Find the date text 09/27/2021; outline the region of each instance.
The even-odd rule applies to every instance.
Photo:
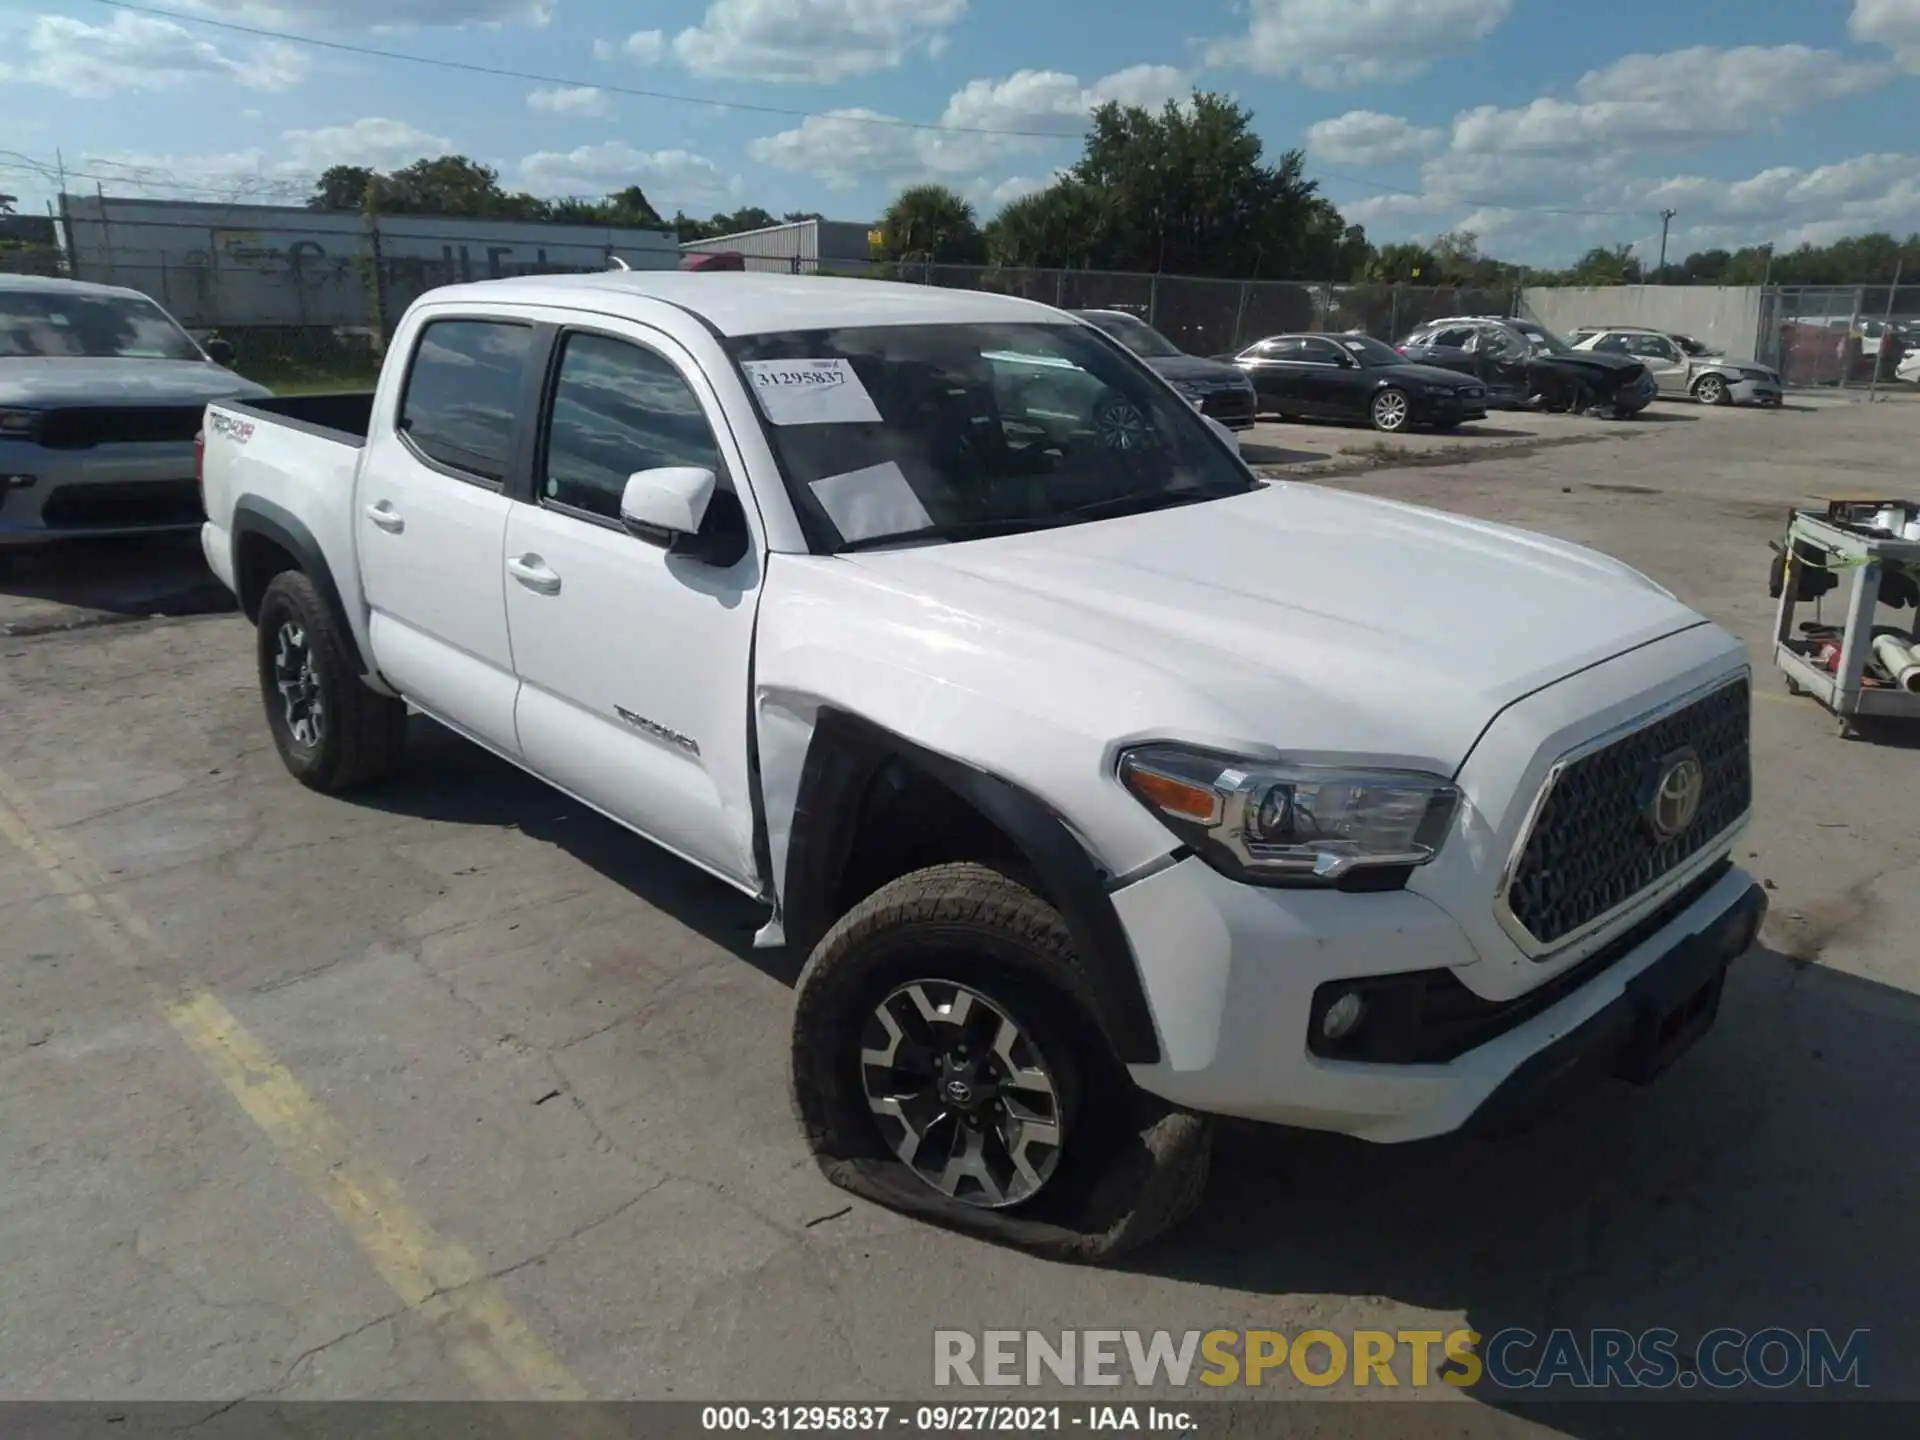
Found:
[[[1096,1431],[1187,1433],[1199,1428],[1192,1412],[1166,1405],[1077,1403],[1063,1405],[951,1404],[927,1405],[714,1405],[701,1408],[701,1429],[712,1432],[857,1432],[880,1433],[897,1430],[931,1434]]]

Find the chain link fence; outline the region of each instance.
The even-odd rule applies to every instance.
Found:
[[[1920,347],[1920,286],[1773,287],[1762,295],[1758,358],[1778,368],[1789,386],[1854,388],[1895,382],[1900,361]]]
[[[754,268],[789,269],[795,273],[838,275],[1013,294],[1065,309],[1117,309],[1139,316],[1189,354],[1225,356],[1273,334],[1303,331],[1362,332],[1393,344],[1425,321],[1455,314],[1516,314],[1517,290],[1227,279],[1074,269],[1039,269],[898,262],[842,262],[803,259],[790,262],[761,262]]]
[[[618,256],[639,269],[679,263],[670,239],[641,251],[624,231],[581,237],[576,228],[415,217],[383,248],[388,223],[257,206],[214,225],[148,218],[126,225],[102,206],[98,217],[73,215],[64,230],[53,217],[0,217],[0,273],[60,275],[127,286],[152,296],[202,337],[216,334],[235,346],[241,372],[284,390],[365,387],[378,370],[384,337],[412,300],[438,286],[491,277],[603,270]],[[1292,331],[1361,332],[1393,344],[1429,320],[1455,315],[1522,314],[1520,290],[1198,277],[1108,271],[749,257],[748,269],[859,277],[1016,295],[1066,309],[1118,309],[1137,315],[1193,355],[1228,355],[1268,335]],[[1762,292],[1753,353],[1795,387],[1853,387],[1892,382],[1901,358],[1920,346],[1920,284],[1906,286],[1770,287]]]

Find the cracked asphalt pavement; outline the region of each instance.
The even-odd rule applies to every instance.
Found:
[[[64,627],[61,606],[96,614],[99,582],[35,564],[29,633],[0,635],[0,768],[31,827],[0,858],[0,1399],[471,1398],[492,1374],[605,1398],[928,1399],[934,1328],[1474,1328],[1872,1329],[1875,1394],[1920,1393],[1914,1218],[1920,1171],[1920,951],[1920,736],[1894,731],[1843,742],[1811,701],[1789,699],[1768,660],[1767,550],[1793,501],[1829,490],[1911,490],[1920,406],[1885,403],[1757,414],[1661,406],[1668,419],[1586,443],[1487,460],[1329,477],[1328,482],[1534,527],[1617,553],[1747,639],[1756,665],[1757,816],[1741,858],[1773,891],[1765,943],[1735,968],[1716,1029],[1652,1088],[1595,1091],[1541,1130],[1501,1142],[1386,1148],[1248,1126],[1222,1135],[1208,1200],[1183,1233],[1111,1270],[1060,1267],[951,1236],[851,1200],[817,1175],[791,1121],[784,1078],[795,957],[749,948],[760,913],[731,892],[423,720],[404,779],[348,802],[311,795],[283,774],[262,724],[246,624],[230,612]],[[1614,1434],[1574,1406],[1546,1421],[1455,1394],[1448,1425],[1507,1433]]]

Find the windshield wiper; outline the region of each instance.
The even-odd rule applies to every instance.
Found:
[[[838,554],[922,541],[957,541],[1054,528],[1089,520],[1112,518],[1187,505],[1225,496],[1198,488],[1111,497],[1047,515],[955,521],[899,532],[863,537],[840,544],[832,553]]]
[[[1189,488],[1184,489],[1115,496],[1072,508],[1051,517],[1054,523],[1068,523],[1075,521],[1118,517],[1187,505],[1225,497],[1221,494],[1207,490]]]
[[[838,554],[922,541],[955,541],[989,537],[1048,527],[1057,521],[1052,517],[1002,517],[998,518],[954,521],[902,531],[866,536],[843,542],[831,553]]]

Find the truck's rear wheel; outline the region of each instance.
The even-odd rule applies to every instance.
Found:
[[[362,682],[349,645],[311,580],[304,572],[289,570],[276,575],[264,591],[257,618],[257,654],[262,697],[274,743],[288,771],[310,788],[334,794],[384,776],[397,764],[405,744],[406,707],[403,701],[378,694]]]
[[[902,876],[855,906],[818,945],[800,978],[793,1038],[792,1075],[795,1110],[826,1177],[855,1194],[944,1226],[1064,1259],[1098,1260],[1130,1250],[1177,1224],[1198,1203],[1205,1184],[1211,1129],[1205,1119],[1170,1108],[1134,1088],[1094,1021],[1088,983],[1060,914],[1035,892],[983,864],[949,864]]]

